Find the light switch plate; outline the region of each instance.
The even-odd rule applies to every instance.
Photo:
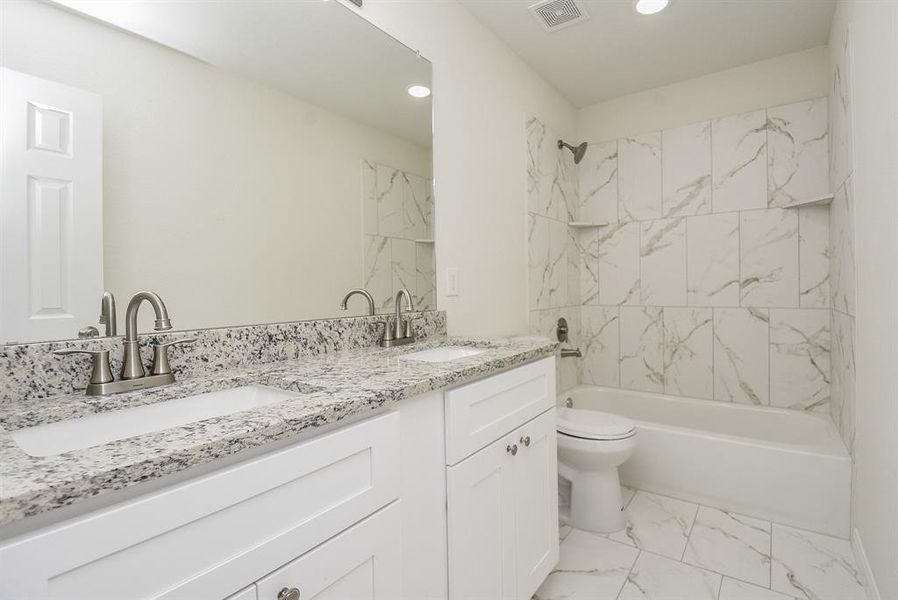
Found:
[[[459,295],[459,274],[457,268],[446,268],[446,292],[447,296],[452,297]]]

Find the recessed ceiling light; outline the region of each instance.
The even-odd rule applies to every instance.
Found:
[[[665,9],[669,5],[669,0],[634,0],[634,8],[639,14],[648,15],[655,14]]]
[[[431,92],[430,88],[425,86],[415,84],[417,85],[412,85],[407,88],[408,94],[416,98],[424,98],[430,96]]]

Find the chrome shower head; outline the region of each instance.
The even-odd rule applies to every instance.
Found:
[[[559,139],[556,146],[560,149],[567,147],[573,153],[574,157],[574,163],[579,164],[585,155],[587,148],[587,144],[588,143],[584,142],[575,147]]]

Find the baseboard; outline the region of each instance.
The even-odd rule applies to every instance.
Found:
[[[862,543],[858,530],[854,528],[851,534],[851,544],[857,565],[864,578],[866,593],[868,600],[882,600],[879,592]]]

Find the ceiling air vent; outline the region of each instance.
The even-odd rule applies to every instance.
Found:
[[[586,20],[588,16],[581,2],[577,0],[543,0],[528,7],[546,31],[555,31]]]

